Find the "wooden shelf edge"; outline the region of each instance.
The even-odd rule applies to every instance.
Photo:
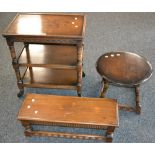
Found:
[[[53,64],[32,64],[20,63],[19,66],[22,67],[42,67],[54,69],[77,69],[77,66],[61,65]]]
[[[48,84],[44,84],[32,83],[34,84],[28,83],[23,83],[22,85],[25,87],[38,88],[46,88],[59,89],[64,89],[77,90],[77,86],[65,85],[56,85]]]

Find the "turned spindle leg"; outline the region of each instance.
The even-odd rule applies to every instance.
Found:
[[[135,92],[136,102],[136,111],[139,115],[141,113],[141,109],[140,100],[140,86],[136,86],[135,88]]]
[[[81,93],[82,81],[83,73],[82,69],[83,63],[82,64],[83,56],[83,46],[82,42],[81,42],[77,44],[77,84],[78,82],[77,87],[77,93],[79,97],[81,97]]]
[[[113,138],[113,134],[115,129],[115,127],[109,127],[107,128],[106,137],[106,142],[112,142]]]
[[[103,79],[102,84],[101,90],[100,93],[100,98],[104,98],[107,91],[109,87],[109,84],[107,80]],[[104,84],[103,85],[103,83],[104,83]]]
[[[16,95],[19,97],[23,95],[24,91],[23,83],[20,72],[19,67],[18,60],[16,56],[16,53],[14,45],[14,41],[10,39],[7,39],[7,44],[9,48],[11,55],[12,60],[12,64],[16,74],[17,81],[17,85],[20,90],[20,92]]]

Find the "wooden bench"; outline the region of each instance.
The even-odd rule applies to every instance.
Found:
[[[113,137],[113,133],[119,122],[118,117],[118,106],[116,100],[103,98],[86,98],[82,97],[64,96],[47,95],[33,94],[28,94],[25,99],[20,109],[18,116],[18,120],[20,120],[22,124],[25,128],[25,136],[49,136],[60,137],[71,138],[86,139],[90,139],[103,140],[107,142],[112,142]],[[48,125],[65,127],[82,128],[90,128],[95,129],[106,130],[106,134],[102,136],[102,135],[87,134],[67,133],[57,132],[41,131],[33,130],[31,125],[35,125],[33,124]]]

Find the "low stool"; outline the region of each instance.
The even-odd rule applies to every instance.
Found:
[[[28,94],[23,102],[19,111],[18,118],[21,122],[25,129],[25,136],[51,136],[55,137],[74,138],[82,139],[99,140],[103,140],[107,142],[112,142],[113,136],[114,131],[116,127],[118,127],[119,122],[118,111],[118,105],[116,100],[103,98],[87,98],[83,97],[63,96],[50,95],[34,94]],[[38,125],[36,124],[43,125],[47,125],[64,127],[83,128],[88,128],[95,129],[106,130],[106,135],[101,136],[103,135],[85,134],[68,133],[60,132],[38,131],[32,129],[32,125]]]
[[[141,112],[140,93],[140,85],[145,82],[151,77],[152,73],[152,67],[149,61],[148,61],[143,57],[135,53],[123,51],[114,51],[116,52],[112,52],[106,53],[99,57],[99,58],[96,63],[96,67],[97,71],[101,77],[102,79],[102,85],[99,97],[105,97],[105,95],[109,87],[109,84],[112,84],[118,86],[131,87],[135,89],[135,107],[133,107],[123,104],[119,104],[119,109],[127,111],[135,112],[138,114],[142,113]]]

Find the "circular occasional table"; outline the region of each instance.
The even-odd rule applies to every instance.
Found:
[[[119,51],[117,52],[110,52],[103,55],[97,60],[96,67],[97,71],[100,75],[102,78],[102,87],[100,93],[100,97],[104,97],[110,83],[117,85],[128,87],[132,87],[135,88],[136,100],[136,108],[130,107],[126,105],[120,105],[119,103],[119,108],[124,110],[131,111],[136,111],[139,115],[141,111],[140,98],[140,84],[141,84],[150,78],[152,74],[152,67],[150,63],[143,57],[137,54],[129,52]]]

